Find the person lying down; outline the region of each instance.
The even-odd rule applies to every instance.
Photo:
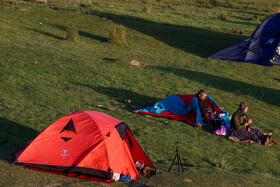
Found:
[[[209,129],[214,133],[218,135],[228,135],[230,132],[230,128],[229,130],[230,124],[230,117],[228,113],[224,111],[217,109],[219,108],[217,104],[211,99],[207,96],[207,92],[205,89],[201,89],[195,96],[197,98],[198,104],[200,110],[201,116],[203,123],[206,123]],[[202,127],[201,123],[197,123],[193,126],[199,127]]]

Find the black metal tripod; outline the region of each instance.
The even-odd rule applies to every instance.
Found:
[[[177,156],[177,163],[178,171],[178,175],[180,175],[181,174],[180,167],[181,166],[183,173],[184,171],[182,163],[180,156],[180,152],[178,147],[176,147],[176,154],[168,171],[169,173],[173,165],[176,158]]]

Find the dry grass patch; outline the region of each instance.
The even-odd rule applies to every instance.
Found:
[[[216,18],[217,19],[224,21],[228,20],[227,19],[227,14],[223,12],[219,14],[218,15]]]
[[[66,35],[65,40],[70,41],[75,41],[77,38],[79,33],[77,28],[75,27],[68,27],[66,31]]]
[[[120,44],[125,42],[125,38],[126,34],[124,27],[120,26],[121,27],[117,27],[111,28],[113,29],[109,31],[108,36],[108,42],[111,43]]]
[[[142,11],[144,13],[149,14],[151,12],[152,8],[150,7],[144,7]]]

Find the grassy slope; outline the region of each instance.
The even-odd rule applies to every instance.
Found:
[[[280,103],[279,76],[279,67],[269,67],[233,62],[224,62],[208,59],[207,56],[227,46],[247,38],[259,23],[253,19],[255,14],[262,17],[270,10],[276,6],[277,2],[272,1],[265,4],[261,2],[244,1],[239,10],[220,6],[205,8],[210,4],[203,4],[204,1],[189,1],[185,3],[181,1],[151,2],[125,1],[118,3],[111,1],[96,1],[92,9],[75,10],[66,6],[60,6],[59,10],[54,10],[42,5],[22,2],[11,5],[4,3],[0,8],[0,65],[1,69],[0,80],[0,141],[1,145],[0,154],[0,185],[65,185],[80,186],[100,184],[32,171],[26,170],[18,166],[10,166],[8,154],[23,146],[28,141],[53,122],[63,116],[77,110],[97,110],[108,114],[129,124],[136,137],[162,171],[160,175],[155,176],[152,180],[142,179],[136,182],[159,186],[204,185],[234,186],[239,185],[275,185],[279,183],[280,169],[279,145],[268,147],[252,144],[234,143],[221,136],[216,136],[203,129],[196,129],[184,123],[172,120],[166,125],[163,118],[145,118],[144,116],[131,113],[129,108],[119,108],[113,112],[91,106],[95,104],[117,107],[121,105],[124,99],[131,99],[136,106],[143,106],[148,99],[160,100],[170,95],[179,93],[184,94],[197,92],[201,88],[206,88],[215,100],[229,112],[233,113],[241,100],[249,103],[249,115],[254,119],[254,126],[266,132],[273,132],[278,140]],[[107,43],[108,30],[120,24],[126,28],[126,45],[115,45]],[[166,172],[174,156],[176,146],[180,147],[186,173],[178,177],[174,169],[170,174]],[[80,35],[76,42],[65,42],[66,28],[74,25],[78,27]],[[134,58],[149,68],[134,67],[128,63]],[[219,12],[226,12],[228,20],[222,21],[215,19]],[[216,168],[215,165],[225,159],[225,169]],[[147,14],[140,12],[146,6],[152,7],[151,13]],[[229,34],[237,29],[244,29],[243,35]],[[193,183],[183,182],[187,178],[192,179]],[[52,4],[57,4],[57,1],[48,1]],[[102,16],[110,18],[107,22]],[[112,185],[122,185],[120,182]],[[73,0],[72,8],[76,5]]]

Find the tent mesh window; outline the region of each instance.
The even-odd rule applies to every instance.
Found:
[[[275,51],[275,53],[272,58],[271,60],[270,58],[270,62],[275,65],[280,65],[280,43],[279,43]]]

